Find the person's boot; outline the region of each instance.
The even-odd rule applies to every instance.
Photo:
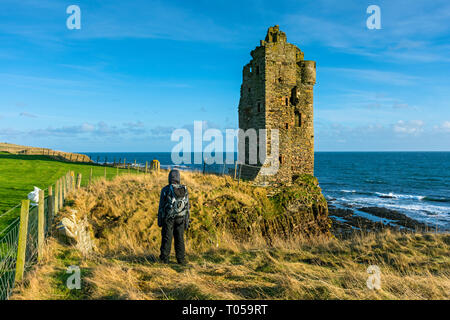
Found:
[[[169,259],[168,257],[164,257],[160,256],[160,258],[159,258],[161,263],[167,264],[169,263]]]

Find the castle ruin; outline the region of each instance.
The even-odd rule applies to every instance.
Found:
[[[244,130],[251,129],[267,129],[267,135],[265,141],[267,158],[262,163],[258,160],[255,165],[249,158],[250,139],[246,139],[240,146],[239,151],[245,154],[245,165],[241,166],[241,177],[263,184],[284,183],[290,183],[298,176],[302,174],[314,174],[314,140],[313,117],[313,88],[316,77],[316,65],[315,61],[304,60],[304,53],[296,46],[287,42],[286,34],[277,25],[269,28],[265,40],[251,52],[252,60],[243,69],[243,81],[241,87],[239,107],[239,128]],[[268,161],[279,161],[279,167],[275,174],[262,174],[262,168],[266,166]],[[279,145],[271,144],[270,130],[275,128],[279,130]],[[270,159],[271,151],[273,147],[278,147],[279,152],[278,159]]]

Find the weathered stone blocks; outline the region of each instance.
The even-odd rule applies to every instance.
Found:
[[[262,175],[261,171],[246,166],[242,167],[241,174],[245,178],[268,184],[279,183],[290,183],[302,174],[314,174],[314,139],[313,116],[313,87],[316,81],[316,62],[304,60],[304,53],[296,46],[287,42],[286,34],[279,30],[279,26],[274,26],[269,28],[265,39],[251,52],[252,60],[243,69],[243,80],[239,105],[239,127],[244,130],[251,129],[268,129],[267,137],[270,137],[270,129],[279,129],[279,145],[270,145],[270,138],[266,139],[266,149],[269,156],[273,147],[277,147],[279,151],[278,159],[271,159],[268,155],[265,162],[257,163],[257,167],[267,166],[270,160],[279,162],[279,168],[275,175]],[[245,161],[249,165],[248,151],[250,142],[246,142],[244,150],[238,150],[246,154]]]

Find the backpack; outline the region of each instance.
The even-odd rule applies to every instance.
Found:
[[[185,216],[188,210],[188,194],[186,186],[178,184],[169,184],[169,191],[166,196],[166,204],[164,209],[165,213],[165,218],[168,219],[183,217]]]

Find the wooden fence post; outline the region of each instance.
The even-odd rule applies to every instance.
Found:
[[[71,189],[71,183],[70,179],[71,177],[70,172],[69,170],[66,174],[66,191],[65,198],[70,191]]]
[[[59,198],[59,208],[60,210],[63,206],[64,202],[64,193],[63,195],[64,187],[64,179],[62,176],[60,179],[60,184],[59,182],[60,187]]]
[[[76,188],[79,189],[80,189],[81,185],[82,175],[81,173],[78,173],[77,177]]]
[[[71,171],[71,178],[72,186],[72,190],[75,190],[76,184],[75,178],[75,174],[74,171]]]
[[[136,160],[135,158],[134,163],[134,165],[137,172],[138,170]]]
[[[24,272],[26,254],[27,240],[28,226],[29,208],[30,200],[22,200],[20,217],[20,221],[18,241],[18,247],[16,264],[15,283],[22,281]]]
[[[63,201],[66,197],[67,193],[67,175],[66,175],[62,177],[63,185]]]
[[[235,161],[235,165],[234,176],[234,180],[236,180],[237,170],[237,161]]]
[[[145,174],[149,173],[148,172],[148,161],[146,161],[145,166]]]
[[[120,175],[119,174],[119,168],[117,165],[116,170],[116,176]]]
[[[89,185],[91,185],[93,176],[93,171],[92,166],[90,170]]]
[[[238,186],[239,186],[241,176],[242,164],[240,164],[239,167],[239,171]]]
[[[57,180],[55,185],[55,189],[54,206],[54,214],[56,215],[58,213],[59,209],[59,200],[60,194],[59,196],[60,189],[59,182],[60,184],[59,180]]]
[[[39,191],[38,213],[38,261],[41,261],[44,242],[45,230],[45,212],[44,214],[45,203],[44,205],[45,194],[43,190]]]
[[[107,178],[106,165],[104,168],[104,177],[106,181]]]
[[[53,217],[54,212],[54,208],[53,203],[54,205],[53,194],[53,190],[52,186],[49,186],[48,190],[47,207],[47,231],[49,231]]]

